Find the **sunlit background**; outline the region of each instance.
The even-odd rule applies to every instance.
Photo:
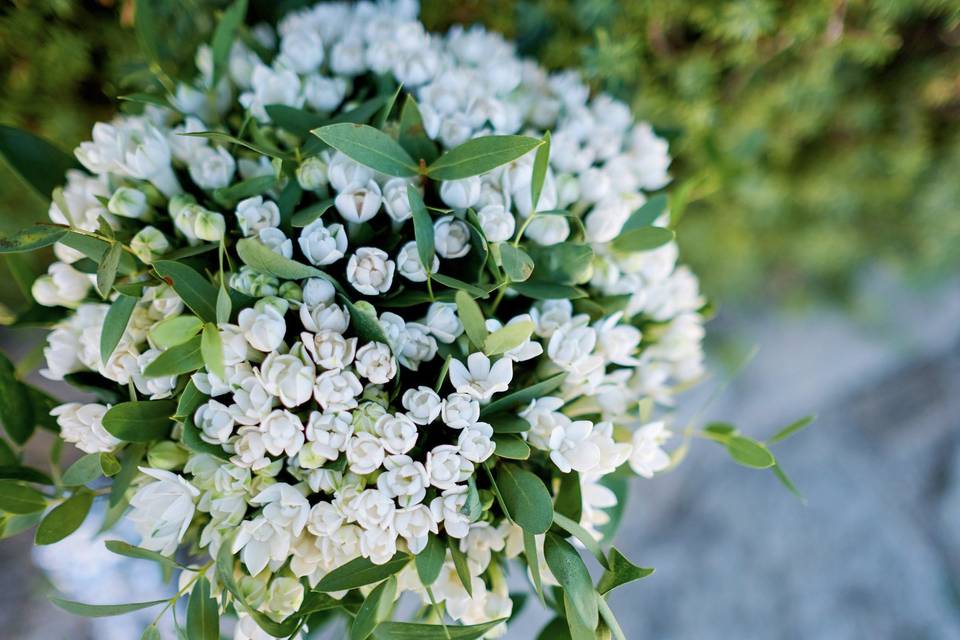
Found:
[[[822,0],[784,4],[773,0],[569,1],[564,0],[423,2],[423,18],[431,29],[480,22],[513,38],[521,51],[551,68],[580,68],[593,87],[625,100],[672,143],[674,200],[683,259],[694,266],[719,312],[708,328],[712,377],[683,399],[675,421],[679,432],[687,420],[732,422],[751,436],[764,437],[801,415],[818,413],[816,425],[776,449],[805,500],[786,491],[772,475],[735,466],[709,442],[694,442],[685,463],[669,474],[637,481],[617,545],[656,573],[612,596],[628,638],[765,639],[960,639],[960,253],[960,4],[946,0]],[[26,127],[69,151],[89,134],[91,124],[116,110],[115,98],[143,72],[131,24],[134,1],[16,0],[0,8],[0,123]],[[135,639],[142,624],[94,623],[62,614],[44,599],[54,585],[77,596],[124,594],[115,601],[150,599],[164,590],[152,564],[128,565],[89,540],[98,528],[90,517],[88,532],[33,556],[29,533],[0,543],[0,629],[10,639]],[[0,166],[0,233],[45,217],[46,205]],[[177,0],[169,41],[188,50],[188,34],[209,29],[213,0]],[[27,372],[37,364],[40,330],[0,328],[0,347]],[[0,283],[4,318],[25,301],[4,263]],[[529,605],[508,638],[534,638],[546,617]],[[39,275],[43,260],[18,265]],[[46,456],[42,442],[31,455]]]

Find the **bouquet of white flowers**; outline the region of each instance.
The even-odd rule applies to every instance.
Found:
[[[703,301],[694,274],[678,264],[665,194],[652,195],[669,183],[667,145],[617,100],[591,94],[576,73],[547,74],[498,36],[475,27],[432,36],[417,20],[415,3],[399,2],[322,4],[287,14],[275,25],[244,26],[244,1],[224,11],[211,44],[196,52],[197,77],[190,83],[165,81],[167,92],[130,95],[142,112],[99,124],[75,153],[82,170],[36,138],[5,128],[0,139],[5,154],[42,193],[52,192],[51,220],[1,241],[4,253],[52,246],[58,260],[31,286],[36,305],[22,317],[52,321],[42,374],[96,394],[99,402],[59,404],[16,380],[9,366],[0,373],[4,424],[20,444],[38,421],[87,454],[60,475],[7,462],[0,499],[11,532],[38,523],[37,544],[55,543],[79,527],[95,499],[109,500],[108,525],[126,513],[141,535],[140,547],[108,541],[109,550],[180,570],[181,597],[188,594],[186,638],[219,639],[219,614],[238,614],[236,638],[296,637],[346,613],[352,638],[475,638],[501,636],[514,609],[504,571],[517,558],[534,588],[575,638],[623,636],[604,597],[612,588],[650,574],[615,550],[603,551],[620,517],[628,474],[649,478],[673,463],[662,447],[671,434],[654,413],[703,373]],[[779,469],[767,447],[721,424],[703,430],[747,466]],[[107,615],[175,604],[174,600],[106,606],[54,600],[79,615]],[[391,621],[394,605],[405,592],[422,605],[416,622]],[[595,585],[577,547],[594,555],[603,574]]]

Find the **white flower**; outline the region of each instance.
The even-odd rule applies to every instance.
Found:
[[[374,171],[367,167],[356,162],[338,150],[333,156],[328,165],[328,180],[332,188],[339,193],[347,190],[353,186],[360,186],[368,184],[374,178]]]
[[[251,499],[250,503],[255,506],[262,506],[262,516],[276,525],[289,531],[295,536],[300,535],[306,525],[310,515],[311,507],[305,496],[295,487],[283,482],[272,484]]]
[[[225,187],[229,185],[236,169],[236,162],[231,154],[224,147],[214,147],[206,146],[198,149],[195,155],[191,157],[188,167],[190,176],[194,183],[201,188],[209,190]]]
[[[466,223],[451,216],[444,216],[434,222],[434,238],[436,253],[445,259],[455,259],[465,256],[470,250],[470,229]]]
[[[291,540],[290,534],[282,527],[261,515],[252,520],[243,521],[238,530],[231,549],[234,554],[241,552],[241,559],[251,576],[256,576],[267,567],[268,563],[272,563],[279,568],[289,555]]]
[[[398,509],[394,516],[394,528],[399,536],[405,540],[411,553],[417,554],[425,548],[429,533],[438,533],[438,526],[429,507],[424,504],[416,504],[409,507]]]
[[[396,258],[397,272],[403,277],[413,282],[424,282],[428,279],[427,272],[419,256],[416,241],[410,241],[402,246]],[[430,269],[430,273],[434,273],[438,271],[440,264],[438,259],[435,254]]]
[[[227,406],[215,400],[211,399],[197,409],[194,415],[194,423],[201,432],[201,438],[207,442],[220,445],[227,443],[233,434],[235,419]]]
[[[329,502],[324,502],[320,501],[312,507],[307,521],[306,528],[310,533],[319,537],[331,536],[335,532],[344,524],[345,520],[344,515]]]
[[[270,459],[266,457],[266,450],[263,433],[258,426],[243,426],[238,429],[236,438],[232,443],[234,454],[229,461],[235,465],[256,471],[264,468],[270,464]]]
[[[127,341],[121,341],[105,363],[101,363],[97,372],[104,377],[120,384],[126,384],[141,374],[141,367],[139,362],[140,354],[134,345]]]
[[[375,425],[375,430],[380,437],[383,447],[392,454],[405,454],[416,445],[418,434],[417,425],[405,414],[397,413],[395,414],[386,414],[379,418]]]
[[[329,280],[317,277],[308,279],[303,286],[303,301],[305,306],[312,307],[331,304],[335,297],[335,289]]]
[[[49,266],[47,275],[38,277],[34,282],[31,289],[32,296],[40,304],[46,306],[57,306],[76,307],[87,295],[91,287],[91,280],[88,276],[78,271],[68,264],[61,262],[54,262]]]
[[[503,205],[497,204],[489,204],[480,209],[477,213],[478,219],[485,237],[488,242],[504,242],[510,239],[514,234],[516,225],[516,221],[514,217]]]
[[[459,436],[457,445],[461,456],[475,463],[481,463],[490,457],[494,452],[495,444],[492,440],[493,430],[492,426],[483,422],[478,422],[470,426],[462,429]]]
[[[305,593],[305,587],[298,579],[287,577],[275,577],[271,582],[267,594],[267,598],[262,607],[269,617],[278,622],[283,621],[296,612],[302,605]]]
[[[49,414],[55,417],[60,428],[60,436],[64,441],[72,443],[79,449],[87,453],[109,452],[115,450],[122,442],[106,431],[101,422],[108,407],[98,404],[66,403],[53,409]]]
[[[531,309],[530,314],[531,318],[535,324],[535,334],[542,338],[550,338],[556,330],[570,322],[573,316],[573,309],[571,300],[550,300],[536,303]]]
[[[467,498],[467,486],[456,486],[443,491],[441,496],[434,498],[429,505],[434,520],[438,523],[443,523],[446,534],[453,538],[463,538],[469,533],[470,522],[464,510]]]
[[[395,270],[395,263],[388,259],[388,254],[380,249],[369,247],[361,247],[349,259],[346,270],[347,279],[356,290],[366,295],[377,295],[387,292],[391,287]]]
[[[242,363],[248,360],[253,352],[250,347],[239,325],[227,324],[218,325],[221,341],[223,348],[223,358],[225,366],[234,366]]]
[[[318,155],[304,160],[297,169],[296,176],[298,184],[306,191],[321,191],[328,184],[327,171],[327,164]]]
[[[391,455],[384,459],[383,465],[386,470],[377,478],[377,486],[382,494],[397,499],[401,507],[408,507],[421,502],[425,496],[429,481],[426,471],[422,463],[414,461],[407,455]]]
[[[525,232],[525,237],[529,238],[541,245],[548,246],[557,244],[566,241],[570,234],[570,226],[566,218],[558,215],[547,215],[537,217],[530,222]]]
[[[527,433],[527,440],[530,445],[543,450],[549,450],[551,436],[556,429],[570,423],[570,419],[558,411],[565,404],[561,398],[549,396],[532,399],[528,407],[517,414],[531,424],[531,428]]]
[[[454,393],[447,396],[442,405],[441,412],[441,420],[448,426],[457,429],[467,428],[477,423],[480,415],[480,406],[478,400],[469,394],[461,393]]]
[[[358,524],[366,529],[381,528],[386,529],[392,527],[394,514],[396,506],[390,496],[378,489],[366,489],[360,493],[354,502],[354,516]]]
[[[286,330],[286,325],[283,315],[272,305],[257,305],[261,308],[246,308],[239,312],[238,323],[248,343],[256,350],[269,353],[278,349],[284,338]]]
[[[458,483],[465,481],[473,473],[473,464],[460,455],[458,447],[451,445],[438,445],[427,453],[425,466],[432,485],[442,490],[451,489]]]
[[[304,102],[300,80],[296,73],[287,69],[275,69],[259,64],[254,68],[251,78],[252,91],[244,92],[239,98],[240,103],[251,111],[252,115],[259,121],[264,122],[270,120],[264,108],[266,105],[281,104],[299,108]]]
[[[363,387],[355,374],[349,371],[332,370],[319,375],[316,380],[314,388],[314,396],[324,411],[341,411],[353,409],[358,405],[356,398],[363,392]]]
[[[273,411],[264,418],[260,425],[260,430],[263,435],[263,445],[268,453],[275,456],[284,454],[288,456],[296,456],[305,441],[302,422],[295,414],[283,409],[278,409]]]
[[[345,332],[349,324],[349,315],[345,308],[334,304],[320,304],[311,306],[305,302],[300,308],[299,315],[304,328],[312,332],[321,333],[325,331],[330,331],[341,334]],[[305,301],[310,295],[309,286],[304,295]]]
[[[480,401],[487,401],[496,393],[506,391],[513,376],[512,360],[505,358],[501,358],[491,366],[490,359],[483,353],[477,352],[469,355],[466,366],[458,360],[454,359],[450,360],[449,375],[451,382],[459,393],[467,394]]]
[[[372,473],[380,467],[385,457],[384,448],[379,438],[369,433],[357,433],[347,441],[346,454],[350,470],[354,473],[361,475]]]
[[[338,458],[340,453],[345,450],[348,439],[354,433],[349,413],[343,412],[322,414],[315,411],[310,414],[305,434],[308,441],[301,450],[299,457],[299,463],[302,468],[314,469]]]
[[[473,206],[479,200],[481,193],[481,179],[478,175],[463,179],[443,181],[440,190],[440,196],[444,203],[454,209],[465,209]]]
[[[330,264],[344,257],[347,247],[347,235],[342,225],[336,224],[325,226],[322,219],[318,219],[308,225],[301,231],[298,242],[302,252],[309,262],[317,266],[324,266]]]
[[[388,345],[378,342],[369,342],[356,351],[354,366],[358,374],[374,384],[385,384],[395,377],[397,373],[397,364]]]
[[[64,376],[82,369],[83,365],[78,355],[81,350],[80,337],[77,331],[61,326],[50,332],[47,337],[47,343],[43,351],[46,368],[41,370],[40,374],[44,377],[51,380],[63,380]]]
[[[441,412],[442,402],[438,394],[425,385],[420,387],[407,389],[404,393],[401,400],[403,406],[407,411],[407,417],[417,425],[427,425],[435,421]]]
[[[140,471],[155,480],[141,487],[130,500],[132,510],[129,516],[141,538],[140,547],[168,556],[173,555],[192,521],[195,511],[195,504],[200,492],[181,476],[170,472],[151,468],[140,467]]]
[[[275,203],[260,196],[255,196],[240,201],[236,207],[235,213],[243,235],[247,237],[255,235],[264,229],[278,227],[280,223],[280,212],[278,207]]]
[[[167,398],[171,396],[177,384],[177,376],[144,377],[143,372],[147,366],[153,362],[162,352],[157,349],[148,349],[139,356],[137,362],[139,372],[133,376],[133,380],[138,391],[143,394],[148,396],[152,399],[160,399]]]
[[[379,185],[372,179],[361,185],[352,184],[338,194],[333,202],[342,217],[349,222],[356,223],[366,222],[375,216],[382,204],[382,195]]]
[[[671,463],[670,455],[662,449],[663,443],[673,435],[666,429],[664,421],[655,421],[642,426],[633,433],[632,442],[633,448],[629,458],[629,463],[632,470],[639,475],[645,478],[652,478],[654,474],[669,467]]]
[[[149,210],[149,206],[147,203],[147,196],[143,191],[129,187],[118,187],[108,201],[107,208],[109,212],[122,217],[136,219],[145,217]]]
[[[263,386],[262,381],[251,371],[248,375],[241,375],[232,383],[234,403],[231,407],[231,411],[238,423],[246,425],[256,425],[272,411],[276,403],[276,397],[268,392]]]
[[[300,29],[284,34],[280,41],[280,62],[302,76],[316,70],[322,62],[324,57],[324,46],[319,34],[309,29]]]
[[[353,361],[356,351],[357,338],[345,338],[339,331],[323,330],[316,334],[312,334],[305,332],[301,334],[301,339],[316,364],[324,369],[333,370],[345,368]]]
[[[225,232],[226,226],[225,220],[222,214],[217,213],[206,210],[200,210],[197,215],[194,221],[194,235],[199,239],[211,242],[219,242],[223,237]]]
[[[316,74],[312,74],[304,80],[304,93],[307,104],[317,110],[330,112],[336,109],[343,101],[351,86],[349,79],[340,77],[327,77]]]
[[[409,201],[408,186],[411,184],[409,180],[402,178],[392,178],[384,184],[382,191],[383,204],[390,218],[398,224],[412,217],[412,212]]]
[[[457,307],[455,303],[435,302],[429,306],[424,323],[437,340],[446,344],[450,344],[463,333],[464,328],[457,314]]]
[[[550,458],[563,473],[569,473],[571,469],[580,472],[589,472],[598,464],[600,453],[599,447],[589,440],[594,424],[585,420],[567,422],[557,427],[552,432],[548,443],[551,451]]]
[[[309,400],[312,395],[315,378],[315,368],[313,362],[307,358],[302,346],[298,344],[288,354],[282,354],[275,352],[269,354],[259,368],[258,376],[265,390],[274,395],[279,397],[281,402],[285,407],[292,408],[300,405]]]
[[[391,529],[372,528],[363,531],[360,538],[360,550],[362,555],[368,558],[375,564],[386,564],[396,553],[396,545],[397,533]]]

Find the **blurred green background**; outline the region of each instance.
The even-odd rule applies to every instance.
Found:
[[[844,300],[863,271],[880,266],[912,278],[935,279],[956,264],[960,251],[960,3],[943,0],[817,0],[808,2],[681,0],[672,2],[599,0],[464,0],[422,3],[423,19],[431,29],[444,29],[454,23],[482,23],[515,39],[521,51],[554,69],[580,67],[593,86],[625,100],[672,142],[675,208],[684,210],[680,241],[711,296],[730,302],[773,296],[781,301]],[[109,116],[124,79],[141,72],[131,27],[133,0],[16,0],[0,12],[0,120],[26,127],[70,150],[85,137],[94,121]],[[0,175],[0,226],[19,226],[43,213],[43,208],[5,168]],[[210,0],[179,0],[181,16],[209,16]]]

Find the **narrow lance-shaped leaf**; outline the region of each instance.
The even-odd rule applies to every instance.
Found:
[[[467,594],[472,597],[473,593],[473,586],[467,556],[459,547],[459,540],[452,538],[448,538],[447,541],[448,548],[458,577]]]
[[[446,553],[446,549],[436,534],[429,534],[426,546],[415,557],[415,563],[417,572],[421,582],[425,586],[430,586],[435,582],[442,569]]]
[[[0,125],[0,153],[13,170],[42,197],[48,201],[53,190],[64,182],[67,170],[78,167],[78,163],[72,156],[39,137],[16,127]]]
[[[106,299],[109,295],[116,277],[119,266],[120,259],[123,252],[122,245],[118,242],[113,242],[108,249],[97,270],[96,276],[97,288],[101,296]]]
[[[639,252],[652,250],[671,242],[674,238],[674,232],[667,228],[652,226],[636,228],[623,232],[612,241],[611,247],[615,252],[626,253]]]
[[[435,243],[433,222],[426,208],[421,195],[414,185],[408,183],[407,188],[408,198],[412,213],[416,244],[420,261],[428,275],[432,272],[435,253]]]
[[[201,346],[201,339],[198,335],[185,342],[170,348],[162,353],[145,368],[144,377],[158,377],[178,375],[195,371],[204,365]]]
[[[208,371],[216,376],[221,380],[226,380],[224,364],[223,347],[222,340],[216,324],[212,323],[208,323],[204,325],[201,337],[201,351],[205,365]]]
[[[206,576],[201,576],[197,580],[190,594],[187,607],[187,635],[190,640],[219,640],[220,636],[219,629],[219,617],[217,601],[211,596],[210,583]]]
[[[107,362],[123,336],[138,299],[131,296],[120,294],[111,305],[104,319],[100,342],[100,354],[102,362]]]
[[[247,0],[235,0],[223,14],[215,30],[211,46],[213,62],[213,72],[212,85],[217,86],[227,67],[229,56],[238,28],[243,22],[246,13],[247,5]]]
[[[0,353],[0,419],[6,432],[14,442],[22,445],[27,442],[35,430],[36,424],[34,406],[31,402],[27,386],[17,380],[15,367],[6,356]]]
[[[627,583],[647,577],[653,573],[654,569],[640,567],[634,564],[615,548],[608,553],[608,568],[604,571],[597,588],[600,594],[605,594],[617,587]]]
[[[495,620],[475,625],[450,625],[428,624],[405,622],[381,622],[374,631],[373,636],[376,640],[477,640],[483,637],[490,630],[507,620],[505,617]]]
[[[519,405],[526,405],[532,400],[547,394],[559,387],[566,375],[565,373],[559,373],[547,379],[525,388],[498,398],[481,409],[481,417],[493,415]]]
[[[188,341],[199,333],[203,327],[204,322],[195,316],[188,314],[183,314],[162,320],[153,326],[149,332],[150,340],[160,349],[168,349]]]
[[[483,314],[479,306],[473,298],[466,291],[457,291],[455,298],[459,318],[470,341],[479,349],[483,348],[487,335],[487,331]]]
[[[145,560],[149,560],[173,568],[179,568],[182,566],[174,560],[157,552],[134,546],[126,542],[118,540],[109,540],[104,543],[106,548],[113,553],[127,557]]]
[[[800,419],[784,427],[768,440],[768,444],[774,444],[784,440],[804,429],[808,426],[817,418],[814,414]]]
[[[422,160],[428,163],[433,161],[437,156],[437,147],[426,134],[420,111],[412,95],[408,94],[401,110],[400,121],[399,144],[416,160]]]
[[[43,494],[36,490],[12,481],[0,480],[0,510],[13,514],[25,515],[42,511],[47,507],[47,501]]]
[[[436,180],[458,180],[485,173],[516,160],[540,145],[543,141],[533,138],[514,135],[494,135],[474,138],[445,153],[430,165],[427,170],[428,176]]]
[[[366,640],[380,622],[388,617],[397,593],[397,581],[395,576],[391,576],[372,590],[359,609],[350,628],[349,640]]]
[[[51,597],[50,601],[59,608],[72,614],[85,617],[108,617],[120,615],[167,603],[167,599],[156,600],[144,602],[110,605],[102,605],[88,604],[70,601],[56,597]]]
[[[358,163],[390,176],[407,177],[416,175],[418,171],[417,164],[402,146],[385,133],[368,125],[347,123],[340,123],[325,126],[311,131],[314,135],[330,146],[340,151]]]
[[[15,253],[31,251],[52,245],[58,241],[67,233],[67,228],[58,226],[42,224],[29,227],[18,231],[9,236],[0,238],[0,253]]]
[[[215,303],[217,295],[217,290],[209,280],[195,270],[184,264],[163,260],[154,263],[154,267],[159,275],[164,278],[188,307],[205,322],[214,322],[216,318],[216,312]]]
[[[543,144],[538,147],[535,156],[532,175],[531,186],[531,211],[536,212],[549,164],[551,139],[549,131],[544,134],[543,140]]]
[[[572,613],[589,629],[595,629],[598,623],[598,609],[591,577],[580,555],[572,545],[562,538],[549,532],[544,539],[544,556],[547,564],[572,604]]]
[[[375,564],[367,558],[359,557],[338,567],[327,574],[316,585],[315,590],[322,592],[332,592],[352,589],[377,582],[397,573],[409,562],[410,558],[406,553],[398,552],[392,559],[382,565]]]
[[[236,249],[241,260],[247,265],[257,271],[285,279],[296,280],[314,277],[326,277],[326,275],[317,268],[284,257],[274,252],[258,240],[254,238],[246,238],[237,242]]]

